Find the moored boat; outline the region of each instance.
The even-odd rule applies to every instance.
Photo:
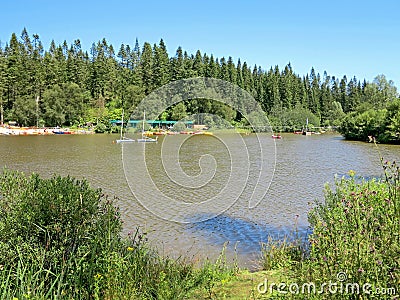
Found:
[[[146,135],[144,128],[145,128],[145,110],[143,114],[142,129],[142,137],[138,139],[137,138],[137,142],[142,143],[153,142],[157,142],[158,136],[156,136],[155,140],[154,138],[150,138],[150,137]],[[153,134],[155,134],[154,132]]]
[[[156,131],[158,132],[153,132],[153,135],[165,135],[166,133],[162,131]]]
[[[129,138],[128,138],[124,135],[123,131],[124,125],[124,110],[122,110],[122,120],[120,134],[120,139],[118,139],[117,138],[116,143],[120,144],[118,143],[128,143],[133,142],[136,140]]]

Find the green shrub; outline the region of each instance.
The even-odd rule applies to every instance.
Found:
[[[103,133],[108,132],[112,129],[111,128],[109,124],[101,123],[103,122],[98,122],[94,129],[95,133]]]
[[[92,189],[85,180],[81,181],[68,177],[55,177],[45,180],[34,174],[28,177],[19,172],[4,170],[0,177],[0,299],[184,299],[190,291],[197,288],[210,287],[221,278],[230,274],[228,268],[220,268],[219,262],[214,265],[209,263],[199,268],[184,259],[173,259],[161,256],[148,246],[146,235],[138,229],[126,238],[121,238],[121,220],[114,200],[110,200],[99,190]]]
[[[179,122],[175,123],[172,130],[177,132],[184,131],[187,129],[186,124],[183,122]]]
[[[104,273],[106,256],[110,248],[120,244],[121,223],[117,210],[113,205],[113,201],[108,200],[100,190],[91,189],[86,181],[81,181],[68,177],[54,177],[50,179],[41,179],[36,173],[29,177],[17,172],[6,170],[0,176],[0,253],[3,269],[9,271],[11,275],[10,279],[14,279],[15,272],[23,270],[26,266],[36,266],[40,274],[35,274],[44,285],[42,293],[48,293],[47,288],[53,288],[54,295],[63,294],[75,295],[78,290],[80,295],[93,293],[94,275]],[[12,280],[8,283],[10,288],[16,288],[19,284],[18,280]],[[56,290],[54,285],[54,281],[58,281]],[[31,285],[32,290],[36,289]]]
[[[318,286],[329,282],[358,284],[361,291],[363,284],[370,284],[373,292],[375,288],[396,289],[399,294],[400,272],[400,200],[399,167],[394,163],[384,163],[385,178],[381,180],[362,181],[358,182],[351,170],[349,179],[343,179],[336,181],[335,191],[326,186],[325,197],[325,203],[320,203],[310,212],[309,218],[313,231],[310,237],[310,249],[309,258],[304,262],[303,267],[297,277],[306,282],[313,282]],[[339,299],[358,298],[355,293],[341,293],[336,295]],[[382,299],[386,297],[390,299],[393,295],[363,295],[370,298]],[[332,298],[335,296],[326,292],[326,298]],[[345,274],[344,278],[337,279],[338,274]]]
[[[304,129],[308,118],[308,129],[312,130],[315,127],[320,127],[320,119],[318,115],[313,114],[310,110],[305,108],[300,105],[296,105],[293,109],[289,109],[278,107],[274,107],[268,117],[270,121],[272,126],[280,129],[284,129],[284,131],[292,131]]]
[[[387,143],[400,143],[400,100],[398,99],[391,102],[387,103],[386,108],[382,109],[375,109],[371,108],[365,110],[364,107],[360,107],[358,111],[352,112],[346,115],[341,124],[339,130],[345,137],[346,139],[368,141],[370,136],[375,137],[378,142]]]
[[[369,181],[356,177],[354,171],[350,171],[348,179],[343,178],[335,181],[335,189],[326,185],[325,194],[325,203],[317,202],[315,206],[309,213],[309,219],[312,230],[308,244],[301,244],[298,239],[278,241],[271,239],[267,243],[262,245],[262,267],[267,270],[279,270],[288,276],[285,288],[276,294],[294,299],[398,299],[400,292],[400,167],[394,162],[383,162],[384,175],[381,180],[374,179]]]

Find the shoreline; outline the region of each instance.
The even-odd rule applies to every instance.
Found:
[[[4,136],[13,135],[28,135],[32,136],[39,135],[45,135],[68,134],[95,134],[94,130],[79,129],[75,129],[55,127],[43,127],[39,128],[35,127],[29,127],[7,126],[0,126],[0,135],[6,135]]]

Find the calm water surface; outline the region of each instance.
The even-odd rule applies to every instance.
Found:
[[[112,143],[118,137],[114,135],[16,136],[0,136],[0,161],[2,165],[29,173],[35,172],[47,177],[58,174],[88,179],[93,187],[100,187],[111,196],[117,196],[124,221],[124,234],[134,230],[139,224],[148,234],[150,240],[166,254],[216,258],[227,241],[227,256],[233,258],[235,246],[239,264],[250,268],[255,267],[259,252],[260,242],[265,241],[269,235],[279,236],[290,235],[296,224],[299,231],[304,234],[308,233],[307,213],[314,199],[323,199],[323,189],[325,182],[333,183],[335,175],[345,176],[350,169],[355,170],[357,174],[368,178],[379,177],[381,173],[379,154],[374,144],[345,141],[341,136],[334,134],[307,136],[285,134],[283,140],[276,140],[276,167],[273,179],[267,193],[258,206],[252,209],[248,208],[248,198],[255,181],[250,172],[246,188],[236,202],[227,210],[216,217],[202,222],[185,224],[167,221],[150,213],[135,199],[125,178],[121,146]],[[230,178],[229,174],[236,171],[232,168],[230,157],[225,144],[216,138],[205,136],[184,137],[180,136],[170,136],[167,140],[183,145],[179,149],[177,165],[171,171],[171,164],[177,156],[162,149],[163,138],[156,144],[147,145],[139,144],[125,145],[130,157],[124,156],[125,170],[135,167],[135,160],[145,146],[147,167],[159,191],[165,195],[176,200],[191,203],[208,198],[223,191]],[[179,173],[174,174],[175,170],[183,171],[190,178],[205,175],[205,183],[197,188],[187,188],[178,182]],[[400,146],[390,145],[379,145],[380,153],[388,160],[400,160]],[[147,200],[163,209],[171,209],[155,195],[150,192]],[[242,137],[250,149],[256,140],[254,135]],[[257,158],[250,157],[249,161],[243,160],[243,164],[248,164],[257,169]],[[140,180],[135,183],[145,190],[151,187]],[[199,212],[181,212],[189,219]],[[160,160],[160,155],[163,150],[163,156],[168,164],[163,164]],[[268,187],[269,179],[258,183]],[[198,162],[207,155],[213,158]],[[210,211],[210,215],[218,211],[218,207]],[[228,135],[223,138],[228,141],[232,138]],[[266,153],[269,159],[274,156],[270,153]],[[208,166],[212,172],[205,172]],[[168,173],[163,169],[170,167]],[[271,137],[265,134],[266,139]]]

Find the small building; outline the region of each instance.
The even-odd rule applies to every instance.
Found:
[[[186,126],[188,128],[193,128],[193,121],[180,121],[160,120],[147,120],[146,123],[150,125],[152,128],[167,129],[171,129],[175,124],[179,122],[183,122]],[[129,121],[125,122],[127,127],[137,128],[138,124],[142,124],[143,120],[127,120]],[[121,120],[111,120],[110,123],[115,126],[121,126],[122,122]]]

